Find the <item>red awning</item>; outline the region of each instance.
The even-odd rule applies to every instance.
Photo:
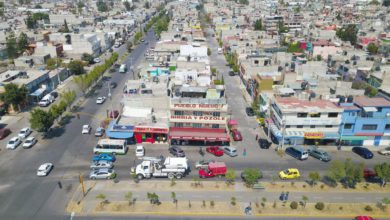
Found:
[[[228,133],[226,133],[224,129],[207,129],[185,128],[171,128],[170,131],[169,135],[170,139],[187,140],[191,140],[212,141],[230,141],[230,137]]]

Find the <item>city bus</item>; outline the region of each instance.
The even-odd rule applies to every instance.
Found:
[[[101,153],[120,154],[126,154],[128,148],[125,140],[104,139],[103,139],[99,140],[96,146],[93,150],[94,153],[97,154]]]

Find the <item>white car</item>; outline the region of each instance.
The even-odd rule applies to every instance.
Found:
[[[143,146],[141,145],[137,145],[135,151],[136,157],[143,157],[145,155],[145,151]]]
[[[7,144],[6,149],[12,149],[12,150],[16,148],[21,142],[20,138],[18,137],[14,137],[10,139]]]
[[[90,174],[90,179],[112,179],[116,177],[116,174],[114,170],[112,169],[103,168],[101,169],[93,170]]]
[[[28,137],[25,141],[22,146],[24,148],[29,148],[33,146],[33,145],[37,143],[37,139],[34,137]]]
[[[113,162],[104,160],[102,160],[93,162],[92,163],[90,166],[91,169],[100,169],[105,168],[110,169],[114,167]]]
[[[106,98],[107,97],[101,96],[103,97],[98,97],[96,101],[96,104],[103,104],[105,102]]]
[[[378,151],[379,154],[384,155],[390,155],[390,147],[387,147],[383,149]]]
[[[94,63],[100,63],[101,62],[100,58],[95,58],[93,59]]]
[[[18,135],[21,139],[23,139],[29,136],[32,132],[33,131],[29,128],[27,127],[22,129],[21,129]]]
[[[40,165],[37,171],[37,176],[47,176],[49,174],[53,167],[53,164],[51,163],[45,163],[41,165]]]
[[[226,154],[232,157],[238,156],[238,155],[237,151],[235,147],[227,146],[226,145],[223,149],[225,154]]]
[[[91,126],[89,125],[83,125],[82,130],[82,134],[90,134],[91,128]]]

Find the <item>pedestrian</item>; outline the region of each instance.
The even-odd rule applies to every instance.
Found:
[[[58,186],[61,190],[62,188],[62,184],[59,180],[58,182]]]
[[[243,148],[243,156],[246,156],[246,148]]]
[[[258,134],[256,134],[256,142],[258,139]]]
[[[81,114],[77,113],[77,118],[80,119],[80,115]]]

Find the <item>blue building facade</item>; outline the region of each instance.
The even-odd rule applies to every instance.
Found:
[[[342,117],[342,122],[340,126],[340,134],[342,145],[377,146],[388,146],[390,143],[390,101],[383,98],[369,98],[364,96],[354,97],[354,100],[348,100],[351,102],[340,103],[340,106],[344,108],[344,111]]]

